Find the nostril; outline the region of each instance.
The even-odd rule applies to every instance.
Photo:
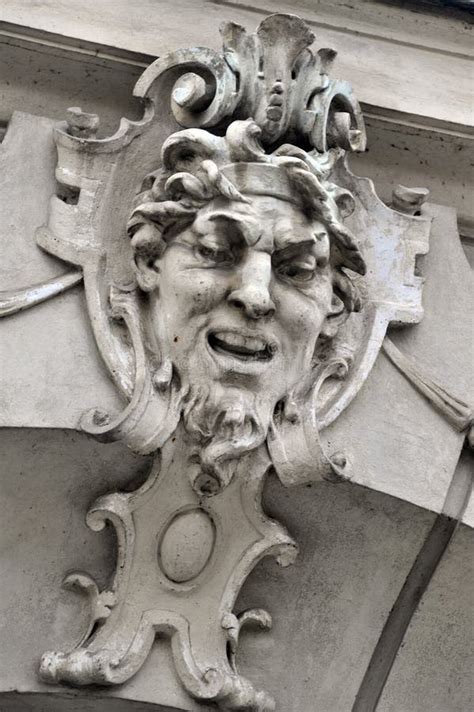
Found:
[[[233,305],[235,307],[240,310],[244,310],[246,308],[244,302],[241,300],[235,297],[231,297],[230,299],[229,297],[229,303]]]
[[[261,317],[272,316],[275,312],[275,307],[271,304],[266,305],[254,305],[253,312],[256,317]]]
[[[237,290],[228,296],[228,300],[229,304],[242,311],[251,319],[258,319],[275,314],[275,305],[268,294],[264,294],[259,290],[248,290]]]

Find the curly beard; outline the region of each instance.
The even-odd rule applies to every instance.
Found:
[[[200,455],[203,471],[216,479],[221,487],[225,487],[232,479],[238,459],[241,455],[258,448],[266,439],[275,405],[259,398],[251,391],[241,388],[226,386],[216,382],[211,382],[203,386],[190,385],[185,389],[182,404],[182,413],[185,430],[200,447]]]

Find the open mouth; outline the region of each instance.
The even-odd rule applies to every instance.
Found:
[[[267,361],[272,359],[277,349],[275,344],[268,343],[260,338],[244,336],[235,332],[225,331],[211,332],[208,336],[208,342],[211,349],[218,353],[238,359],[242,361]]]

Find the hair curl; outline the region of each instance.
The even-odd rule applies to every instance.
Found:
[[[252,119],[244,121],[235,121],[228,127],[225,137],[216,136],[202,129],[189,129],[172,134],[164,143],[161,154],[163,167],[145,177],[127,228],[131,240],[136,262],[138,257],[151,262],[160,257],[171,240],[193,222],[199,210],[216,197],[224,197],[230,201],[251,202],[221,171],[222,166],[234,163],[257,163],[277,166],[285,170],[294,198],[308,219],[322,222],[330,237],[334,288],[343,301],[348,312],[360,310],[360,297],[346,269],[365,275],[366,265],[355,238],[341,220],[354,210],[354,200],[350,192],[330,182],[328,177],[338,156],[335,150],[320,155],[317,151],[307,152],[288,143],[267,155],[259,142],[260,129]]]

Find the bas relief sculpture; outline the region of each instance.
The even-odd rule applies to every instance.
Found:
[[[350,463],[344,452],[324,452],[318,434],[353,401],[376,360],[389,324],[414,324],[422,318],[421,279],[415,272],[415,257],[428,251],[429,219],[420,214],[426,191],[400,190],[395,213],[378,200],[369,181],[355,177],[346,166],[345,153],[366,147],[361,111],[347,83],[328,79],[328,70],[336,54],[330,49],[310,50],[314,37],[299,17],[273,14],[251,35],[233,23],[223,26],[224,55],[204,49],[179,50],[147,68],[134,92],[145,103],[142,121],[123,120],[117,134],[107,139],[97,139],[97,117],[70,109],[68,122],[54,130],[58,156],[56,176],[64,194],[52,198],[48,224],[37,232],[40,247],[74,266],[68,278],[47,286],[50,297],[83,279],[89,314],[98,349],[126,405],[118,416],[98,409],[84,415],[80,427],[103,441],[123,440],[136,452],[155,455],[146,484],[133,492],[108,494],[94,503],[87,516],[88,526],[98,531],[111,521],[117,533],[118,557],[114,582],[103,592],[85,572],[70,573],[64,583],[89,595],[90,625],[81,643],[71,652],[45,652],[40,665],[41,678],[51,683],[114,685],[124,683],[142,667],[157,634],[169,637],[177,673],[186,691],[197,700],[216,703],[220,709],[262,712],[276,709],[272,698],[239,675],[235,659],[241,626],[271,627],[270,613],[256,608],[236,616],[232,609],[243,582],[260,559],[271,554],[283,565],[292,563],[298,548],[283,526],[267,517],[261,507],[263,480],[272,469],[286,486],[326,479],[336,483],[350,477]],[[467,407],[408,367],[393,344],[387,352],[412,382],[460,431],[468,427],[472,414]],[[25,298],[16,296],[16,310],[25,308]]]
[[[116,579],[116,590],[100,593],[84,574],[71,575],[69,582],[94,592],[95,621],[109,619],[76,652],[45,654],[41,670],[44,678],[81,684],[121,682],[141,665],[156,632],[171,632],[186,688],[198,699],[219,701],[224,709],[274,709],[272,700],[238,675],[227,645],[235,646],[241,624],[251,622],[270,625],[266,611],[248,611],[241,622],[231,612],[238,585],[228,585],[241,567],[249,567],[271,550],[285,563],[293,557],[296,548],[284,530],[259,512],[258,494],[267,470],[273,466],[282,477],[303,481],[313,478],[344,479],[345,463],[342,453],[327,459],[318,445],[314,395],[328,372],[344,363],[333,343],[340,326],[361,305],[358,291],[349,274],[364,274],[366,266],[354,235],[343,223],[343,216],[355,207],[351,194],[326,179],[335,159],[285,143],[269,155],[259,142],[261,130],[252,119],[231,122],[223,138],[197,128],[173,133],[161,147],[161,168],[147,176],[128,223],[137,286],[133,297],[139,316],[141,341],[150,367],[152,386],[165,403],[166,423],[153,481],[132,496],[114,495],[89,513],[91,523],[114,512],[125,528],[123,507],[136,517],[124,535],[124,570],[158,538],[158,568],[152,559],[141,574],[130,570],[126,583]],[[226,572],[225,560],[239,541],[234,534],[250,528],[240,517],[250,512],[238,499],[248,499],[253,518],[248,541],[234,553],[233,571]],[[167,605],[168,589],[186,592],[189,602]],[[213,604],[207,588],[221,589],[210,627],[206,617]],[[121,598],[135,608],[136,621],[119,612]],[[190,620],[190,600],[204,607],[198,620]],[[164,515],[152,520],[143,512],[152,502]],[[133,542],[144,517],[147,543]],[[116,303],[131,298],[127,293],[114,296]]]
[[[196,441],[203,470],[220,485],[229,483],[236,457],[263,444],[271,427],[276,441],[280,431],[273,415],[278,408],[294,422],[301,422],[301,404],[313,398],[319,368],[329,354],[328,345],[349,313],[359,307],[358,291],[343,268],[363,273],[366,267],[354,237],[342,222],[340,205],[346,211],[352,200],[349,193],[324,180],[327,165],[318,165],[318,158],[290,145],[281,146],[275,154],[267,155],[258,143],[260,130],[253,120],[231,122],[224,139],[200,130],[189,130],[173,134],[164,144],[162,154],[163,169],[145,181],[151,186],[139,196],[127,230],[132,239],[138,286],[148,296],[143,301],[152,354],[160,363],[153,377],[161,389],[170,389],[173,414],[182,413],[186,431]]]

